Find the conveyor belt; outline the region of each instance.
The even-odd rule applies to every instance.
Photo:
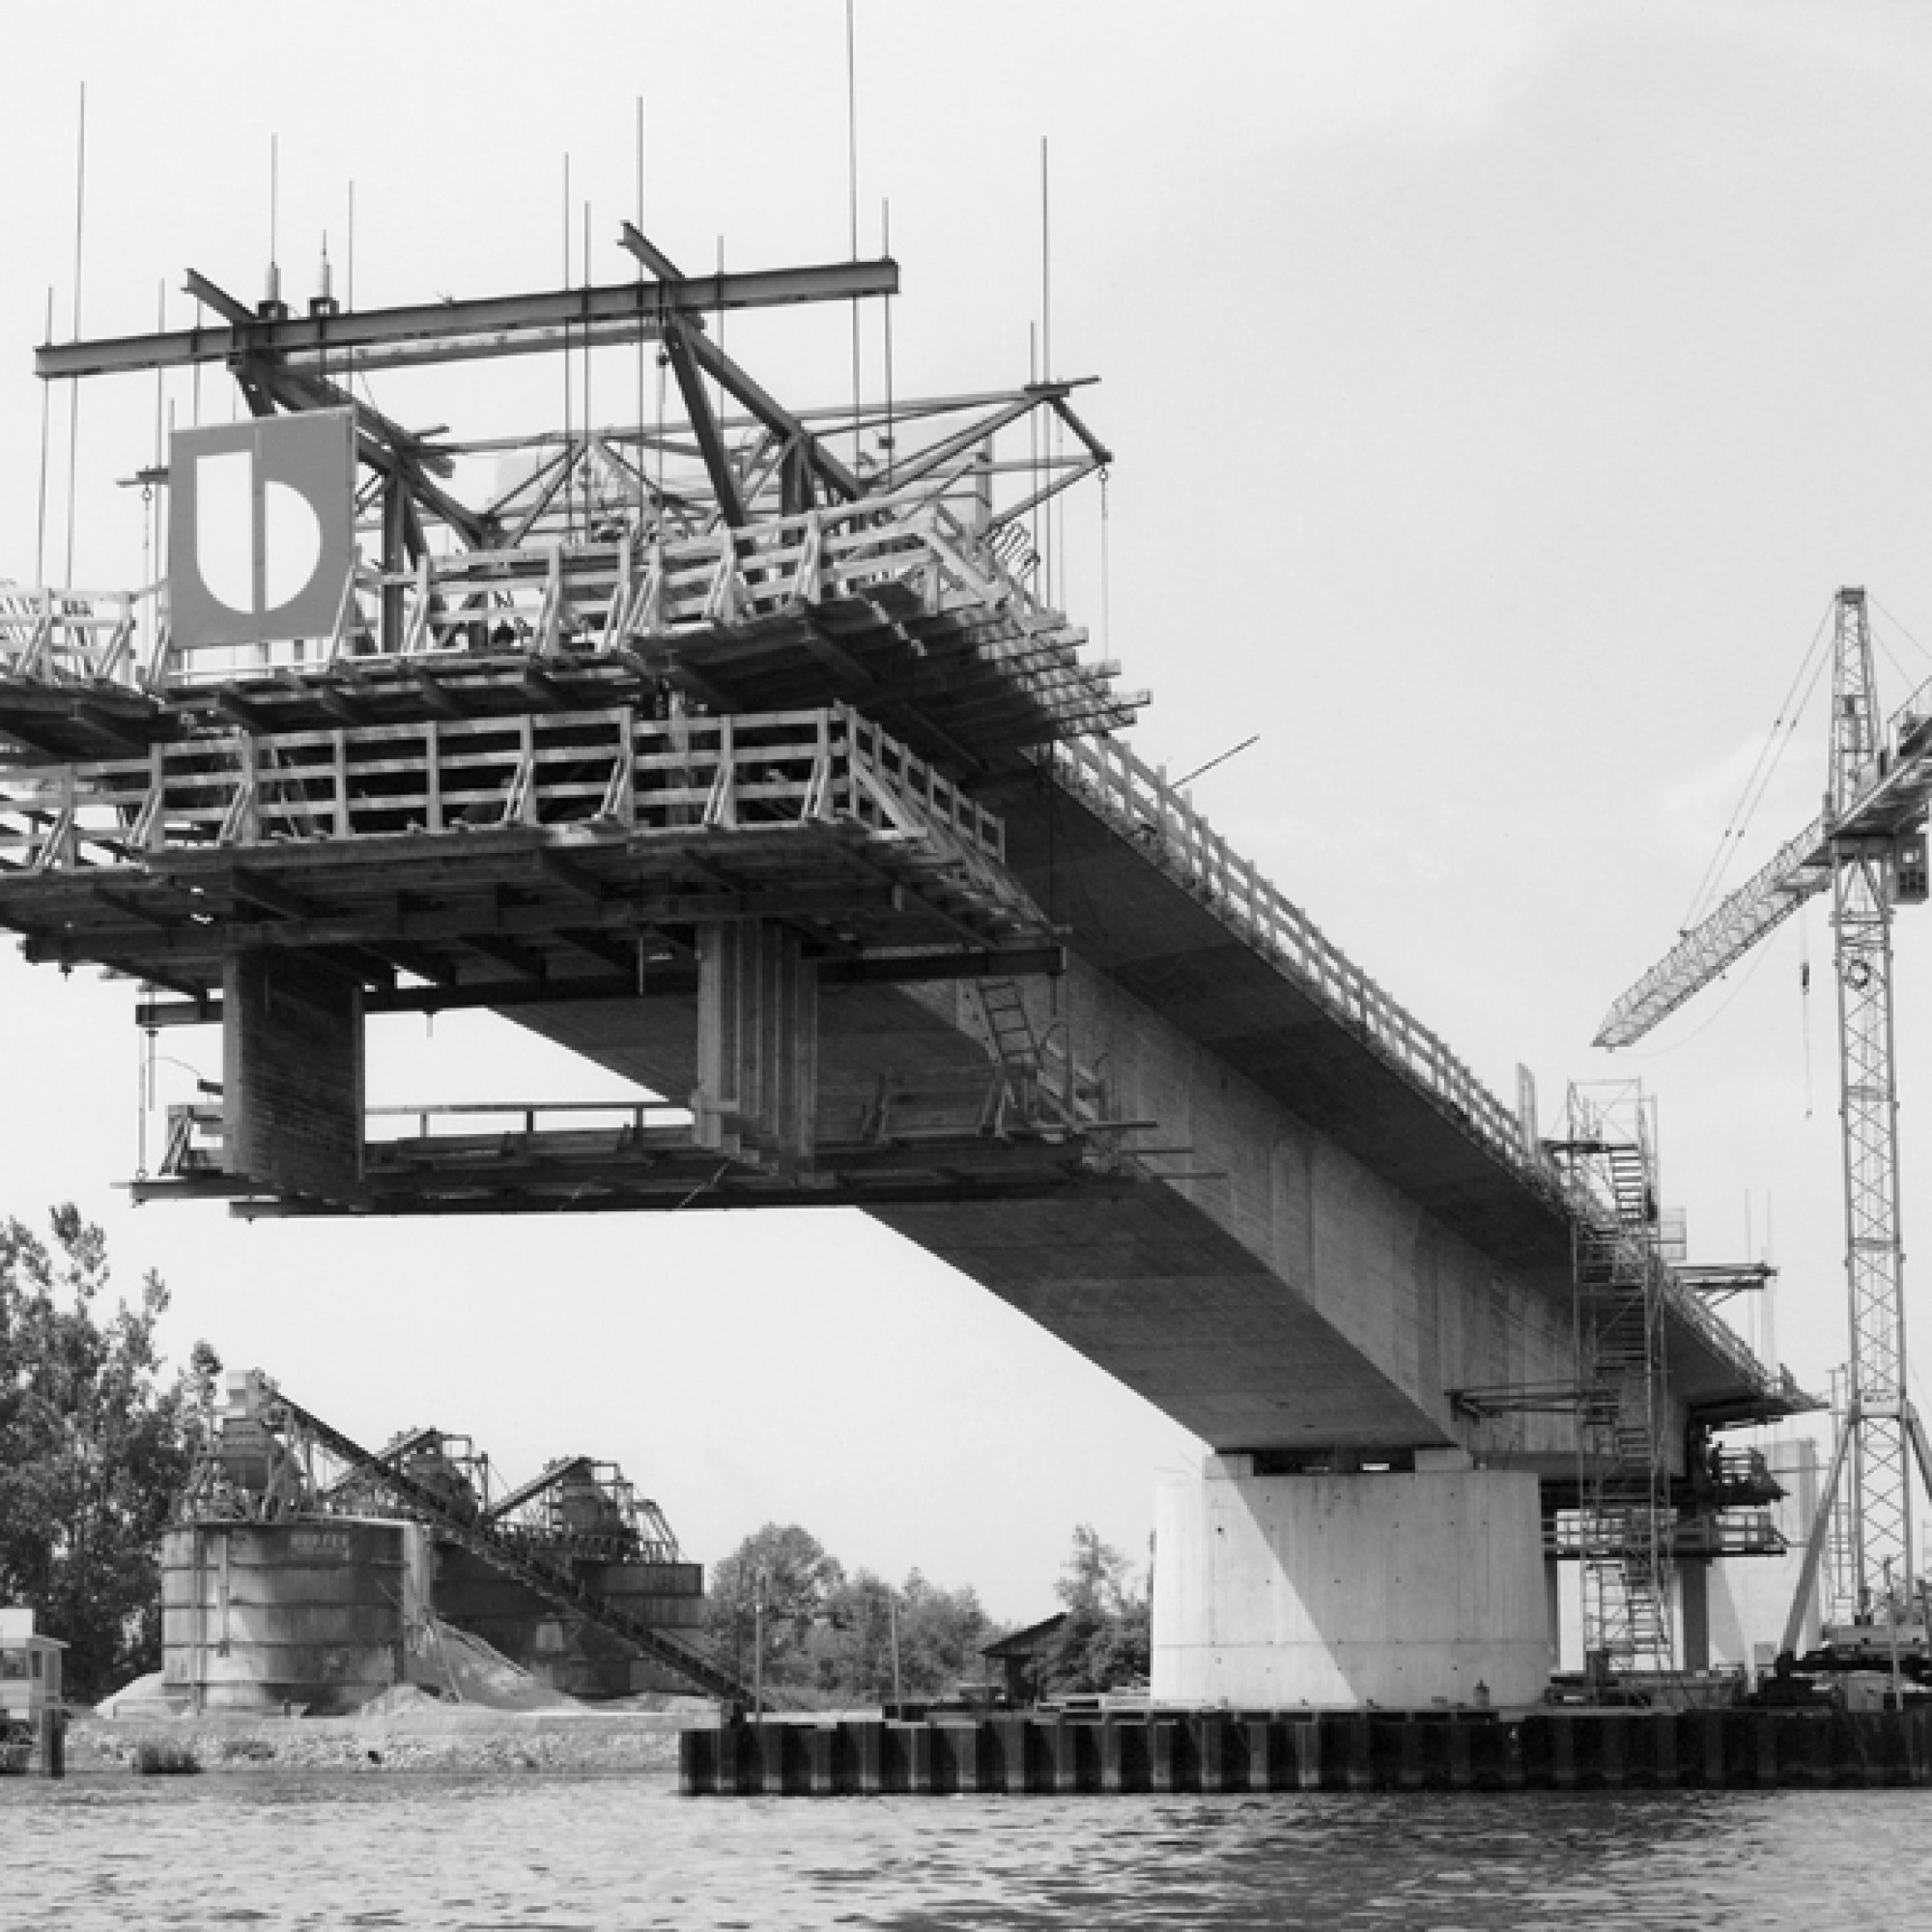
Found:
[[[288,1417],[342,1461],[364,1470],[441,1534],[514,1577],[550,1602],[624,1639],[645,1655],[678,1673],[708,1694],[729,1703],[752,1703],[752,1692],[735,1676],[612,1604],[565,1571],[520,1546],[513,1538],[451,1510],[442,1497],[277,1391],[272,1399]]]

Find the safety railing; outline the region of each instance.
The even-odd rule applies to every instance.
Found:
[[[1588,1195],[1567,1188],[1541,1147],[1527,1141],[1521,1121],[1444,1043],[1357,967],[1247,858],[1236,852],[1166,777],[1114,738],[1081,737],[1056,745],[1043,753],[1057,779],[1311,998],[1357,1034],[1377,1056],[1410,1082],[1530,1187],[1573,1216],[1594,1221],[1602,1210]],[[1762,1364],[1721,1318],[1671,1278],[1664,1292],[1673,1320],[1695,1332],[1747,1382],[1768,1389],[1790,1390],[1790,1378]]]
[[[549,1102],[456,1102],[365,1107],[365,1142],[374,1147],[407,1139],[428,1142],[444,1135],[469,1136],[492,1128],[506,1137],[530,1139],[560,1125],[581,1129],[600,1129],[640,1137],[649,1129],[689,1129],[693,1118],[689,1106],[664,1101],[596,1100]]]
[[[0,673],[52,684],[105,683],[140,686],[146,681],[154,660],[153,639],[157,633],[162,587],[155,584],[139,591],[99,591],[31,588],[0,581]]]
[[[632,708],[256,734],[244,730],[156,745],[140,756],[0,771],[0,873],[135,863],[160,851],[312,838],[342,840],[514,827],[581,827],[627,835],[843,823],[908,843],[923,842],[988,891],[1018,895],[1003,871],[1003,823],[870,721],[841,707],[740,717],[644,718]]]
[[[1083,738],[1052,748],[1053,770],[1158,865],[1311,996],[1372,1042],[1379,1055],[1421,1087],[1491,1150],[1543,1186],[1555,1186],[1541,1151],[1526,1145],[1519,1117],[1484,1087],[1462,1061],[1342,952],[1251,861],[1236,851],[1164,777],[1116,739]]]
[[[64,684],[108,682],[156,694],[294,671],[312,672],[375,658],[429,659],[507,654],[538,658],[634,649],[684,635],[782,615],[898,585],[930,613],[962,610],[994,621],[975,641],[980,657],[1062,714],[1067,728],[1123,725],[1145,695],[1114,692],[1111,667],[1081,661],[1086,635],[1037,597],[980,536],[942,503],[913,491],[665,543],[636,541],[627,531],[603,541],[426,554],[412,571],[387,575],[358,565],[339,601],[333,630],[326,636],[257,643],[191,645],[169,633],[163,585],[132,593],[84,593],[0,585],[0,673]]]

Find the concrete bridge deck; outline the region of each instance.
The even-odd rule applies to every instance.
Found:
[[[1525,1147],[1516,1119],[1452,1056],[1170,796],[1165,828],[1146,795],[1153,775],[1115,745],[1077,748],[999,787],[1009,864],[1068,944],[1065,975],[1026,982],[1035,1037],[1065,1028],[1114,1119],[1157,1123],[1124,1142],[1122,1166],[991,1210],[977,1198],[867,1206],[876,1218],[959,1267],[1221,1450],[1389,1452],[1464,1443],[1555,1471],[1575,1457],[1569,1417],[1519,1417],[1506,1438],[1455,1406],[1452,1391],[1575,1380],[1571,1202],[1543,1151]],[[950,1080],[974,1094],[988,1047],[968,982],[841,987],[824,994],[818,1041],[821,1141],[847,1147],[881,1092],[918,1096]],[[514,1010],[520,1023],[654,1092],[684,1094],[696,1082],[696,997]],[[1723,1422],[1804,1404],[1692,1294],[1670,1293],[1668,1352],[1680,1421]]]

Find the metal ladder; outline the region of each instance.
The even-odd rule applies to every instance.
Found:
[[[1037,1076],[1039,1070],[1040,1048],[1018,983],[1010,978],[979,980],[970,982],[980,1023],[991,1056],[1003,1066]]]
[[[1071,1127],[1092,1125],[1105,1120],[1104,1090],[1099,1079],[1078,1065],[1064,1022],[1055,1022],[1044,1037],[1036,1031],[1019,983],[1010,978],[989,978],[969,982],[980,1029],[998,1075],[982,1122],[984,1131],[999,1133],[1014,1112],[1031,1123],[1045,1114]]]

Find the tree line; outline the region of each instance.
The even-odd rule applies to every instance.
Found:
[[[989,1676],[981,1651],[1009,1633],[988,1617],[971,1586],[945,1589],[915,1570],[897,1586],[865,1568],[850,1572],[804,1527],[765,1524],[713,1568],[709,1581],[707,1627],[715,1654],[748,1684],[759,1683],[775,1700],[793,1705],[835,1707],[949,1699]],[[1047,1697],[1122,1689],[1146,1681],[1150,1657],[1148,1594],[1125,1556],[1082,1524],[1055,1588],[1065,1618],[1044,1641],[1029,1674],[1037,1694]]]

